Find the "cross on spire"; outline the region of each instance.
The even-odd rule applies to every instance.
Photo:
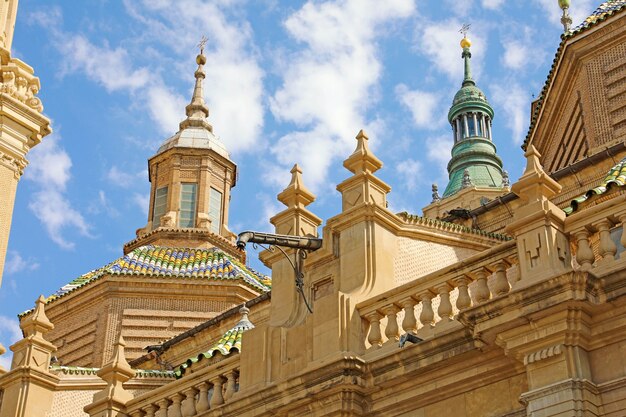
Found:
[[[463,34],[464,38],[468,37],[467,36],[467,34],[471,26],[471,24],[463,24],[463,25],[459,31],[459,33]]]
[[[208,38],[204,35],[203,35],[200,41],[197,45],[200,50],[200,54],[203,54],[204,48],[207,42],[208,42]]]

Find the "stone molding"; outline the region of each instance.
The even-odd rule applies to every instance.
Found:
[[[563,345],[558,343],[557,345],[551,346],[526,355],[525,354],[523,362],[525,366],[526,365],[541,361],[542,360],[554,357],[559,355],[563,353],[562,349]]]

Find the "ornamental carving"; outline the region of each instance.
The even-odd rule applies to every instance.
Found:
[[[43,112],[43,106],[40,99],[36,95],[38,94],[40,85],[38,78],[29,73],[24,69],[15,64],[10,62],[9,64],[2,66],[1,71],[0,92],[6,94],[19,101],[31,108],[39,112]]]
[[[15,175],[15,179],[19,180],[23,173],[25,168],[27,165],[27,161],[23,159],[19,159],[5,153],[0,152],[0,165],[7,167],[13,171]]]

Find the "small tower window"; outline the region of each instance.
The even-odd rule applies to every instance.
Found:
[[[470,137],[476,136],[476,127],[474,122],[474,118],[471,116],[469,117],[467,117],[467,119],[469,134]]]
[[[478,113],[476,117],[477,117],[477,127],[476,125],[477,132],[477,136],[479,136],[484,137],[485,135],[482,128],[482,118],[483,118],[482,114]]]
[[[181,227],[190,228],[195,227],[196,207],[196,191],[197,185],[194,183],[183,183],[181,186],[180,211],[179,226]]]
[[[221,218],[222,206],[222,193],[214,188],[211,188],[210,191],[209,216],[211,223],[211,231],[214,233],[219,234],[222,220]]]
[[[161,218],[165,213],[166,208],[167,204],[168,188],[167,186],[156,189],[153,210],[153,228],[159,227]]]

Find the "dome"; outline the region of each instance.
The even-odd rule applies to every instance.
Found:
[[[189,127],[181,130],[164,142],[157,151],[157,154],[161,154],[167,150],[174,148],[187,148],[210,149],[214,151],[225,158],[230,159],[229,154],[224,144],[220,141],[218,137],[209,130],[202,127]]]
[[[494,114],[493,110],[489,103],[485,94],[472,82],[464,82],[464,84],[455,95],[448,116],[449,120],[451,121],[460,113],[468,111],[474,111],[478,110],[484,112],[489,115],[490,118],[493,118]]]

